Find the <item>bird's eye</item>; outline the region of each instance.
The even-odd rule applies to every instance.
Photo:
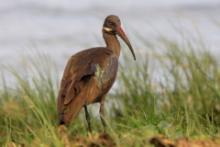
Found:
[[[109,25],[114,26],[115,26],[115,23],[111,22],[109,22]]]

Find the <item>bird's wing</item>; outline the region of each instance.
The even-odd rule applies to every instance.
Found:
[[[60,98],[64,101],[62,101],[65,105],[67,104],[79,94],[80,90],[80,82],[84,79],[86,79],[83,77],[88,77],[88,78],[94,74],[96,70],[95,65],[91,63],[85,62],[85,64],[83,66],[79,67],[80,65],[80,63],[77,64],[74,55],[69,61],[65,69],[61,83],[60,91],[59,94],[59,98]]]
[[[95,74],[96,70],[96,65],[93,63],[89,63],[84,66],[86,66],[85,68],[81,68],[71,76],[70,75],[70,79],[67,79],[71,81],[69,85],[66,85],[67,87],[66,86],[67,90],[66,88],[64,103],[65,105],[69,103],[74,97],[80,93],[81,89],[81,82],[88,80],[92,76]]]
[[[96,49],[91,49],[80,52],[72,56],[68,62],[64,71],[63,77],[61,83],[60,90],[58,96],[58,110],[62,109],[62,105],[66,105],[70,103],[81,91],[83,84],[86,84],[86,80],[87,82],[91,77],[95,75],[96,69],[96,65],[99,64],[103,64],[104,62],[112,53],[111,51],[107,49],[98,48]]]

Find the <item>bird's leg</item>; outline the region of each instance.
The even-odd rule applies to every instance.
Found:
[[[105,131],[106,125],[105,117],[104,114],[105,116],[104,105],[104,96],[101,100],[100,105],[100,109],[99,114],[100,112],[100,117],[102,124],[104,128],[104,132]]]
[[[91,126],[90,117],[88,112],[87,107],[88,106],[84,105],[85,114],[87,123],[88,124],[88,128],[89,132],[92,132]]]

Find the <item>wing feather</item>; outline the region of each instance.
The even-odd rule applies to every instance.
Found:
[[[94,77],[96,70],[96,64],[102,65],[109,56],[112,55],[112,51],[108,49],[100,48],[93,48],[95,49],[91,49],[85,50],[74,55],[70,58],[68,62],[64,71],[63,77],[61,82],[60,89],[58,96],[58,111],[61,113],[66,104],[67,105],[72,101],[73,101],[76,96],[81,92],[82,88],[93,75]]]

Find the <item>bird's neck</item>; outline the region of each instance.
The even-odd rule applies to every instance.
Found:
[[[115,55],[119,58],[120,54],[120,50],[121,50],[120,44],[116,36],[117,35],[108,34],[110,33],[103,32],[103,36],[107,46],[107,48],[112,50]]]

